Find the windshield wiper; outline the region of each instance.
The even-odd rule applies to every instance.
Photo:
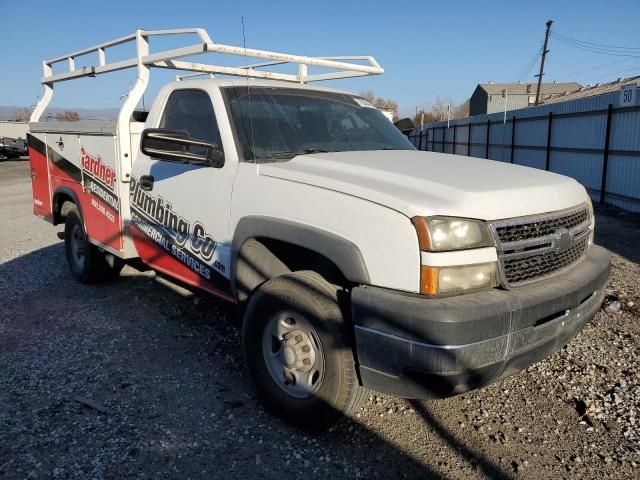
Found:
[[[266,159],[289,159],[300,155],[304,155],[318,153],[327,153],[331,152],[328,150],[318,148],[307,148],[297,151],[287,151],[277,152],[267,156]]]

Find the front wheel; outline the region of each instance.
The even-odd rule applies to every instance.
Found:
[[[337,289],[315,272],[303,271],[280,276],[266,282],[255,291],[248,304],[243,323],[243,350],[248,369],[260,395],[268,409],[289,422],[299,426],[316,429],[330,426],[343,415],[355,411],[366,397],[368,391],[359,385],[349,334],[337,301]]]

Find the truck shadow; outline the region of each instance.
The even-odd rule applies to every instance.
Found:
[[[513,478],[505,471],[501,467],[490,460],[485,456],[477,452],[470,448],[457,438],[433,416],[423,402],[419,402],[411,399],[410,403],[418,414],[429,427],[445,442],[453,449],[454,449],[471,465],[478,468],[487,478],[503,480]]]
[[[16,258],[0,265],[0,286],[9,291],[11,279],[23,274],[34,279],[29,288],[16,293],[13,303],[22,307],[2,312],[4,326],[16,329],[19,335],[5,338],[0,345],[0,357],[11,352],[21,342],[33,342],[28,338],[29,324],[45,312],[64,312],[70,316],[77,310],[104,310],[104,315],[117,331],[130,328],[134,331],[121,347],[110,353],[106,351],[99,369],[112,369],[121,365],[136,365],[137,376],[150,377],[162,375],[166,379],[144,392],[150,410],[157,412],[150,421],[129,411],[118,412],[116,407],[109,416],[138,417],[137,428],[142,431],[159,422],[182,439],[190,439],[203,428],[201,416],[203,408],[214,408],[216,400],[210,398],[210,385],[196,385],[192,388],[202,389],[189,409],[179,411],[178,422],[170,422],[178,413],[170,412],[174,404],[164,387],[182,374],[172,364],[154,357],[155,361],[148,361],[142,354],[149,348],[164,352],[172,352],[194,372],[194,378],[209,378],[212,370],[222,371],[228,368],[223,359],[231,356],[237,367],[232,379],[222,380],[231,385],[228,389],[249,399],[242,415],[260,415],[262,408],[251,393],[250,382],[235,342],[240,337],[235,307],[207,296],[195,303],[193,297],[173,292],[156,283],[152,277],[129,269],[117,281],[101,286],[86,286],[75,283],[68,272],[62,244],[55,244]],[[369,477],[446,478],[436,468],[406,452],[376,431],[364,421],[344,419],[335,429],[327,432],[307,434],[318,440],[323,447],[349,458],[359,458],[373,465]],[[453,432],[449,431],[420,401],[409,402],[430,434],[447,444],[474,468],[493,478],[512,478],[509,474],[485,456],[469,447]],[[140,454],[136,462],[153,469],[166,463],[168,456],[179,462],[190,462],[189,449],[177,448],[171,452],[142,448],[151,438],[138,437]],[[40,334],[55,338],[63,345],[68,342],[68,325],[61,331],[56,323],[69,323],[59,316],[56,320],[36,323]],[[288,438],[301,435],[300,431],[277,420],[261,417],[260,423],[268,422],[276,437]],[[89,325],[76,325],[84,335],[95,336],[96,348],[105,349],[112,334],[92,333],[93,327]],[[108,400],[111,385],[95,385],[92,380],[74,378],[73,382],[80,382],[79,389],[103,391]],[[165,322],[172,331],[171,335],[153,334],[155,320]],[[253,455],[245,471],[260,476],[261,469],[254,464]],[[218,471],[217,467],[199,458],[195,460],[208,471]],[[222,395],[218,400],[224,412],[231,401]],[[31,375],[50,381],[47,372],[33,371]],[[142,343],[148,334],[155,339],[151,347]],[[238,454],[228,450],[229,458],[222,463],[227,464]],[[56,297],[65,305],[51,306],[51,300]],[[222,342],[221,335],[230,333],[232,341]],[[127,312],[136,312],[134,321],[126,317]],[[42,277],[43,265],[49,265],[46,276]],[[211,344],[216,345],[217,353],[211,353]],[[288,478],[283,472],[273,478]],[[354,434],[348,433],[350,425],[354,425]],[[335,475],[355,476],[338,471]],[[81,449],[80,443],[68,448]],[[68,422],[76,421],[74,417],[69,417]],[[158,312],[165,320],[157,319]],[[85,362],[96,361],[86,357]]]
[[[620,256],[625,258],[635,263],[640,263],[640,214],[636,214],[613,207],[609,206],[601,206],[599,205],[595,207],[596,220],[595,243],[604,247]]]

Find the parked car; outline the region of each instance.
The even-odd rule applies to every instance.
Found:
[[[16,139],[8,137],[0,137],[0,157],[11,158],[15,158],[27,155],[27,141],[20,138]]]
[[[34,213],[63,226],[66,255],[72,275],[85,284],[115,277],[126,261],[141,262],[160,273],[236,305],[243,311],[242,346],[248,371],[267,407],[295,424],[320,427],[356,410],[372,389],[411,398],[444,398],[490,384],[541,360],[570,341],[594,315],[603,301],[610,265],[609,252],[593,244],[594,214],[586,189],[571,178],[535,169],[455,155],[416,151],[403,134],[365,99],[347,92],[308,84],[313,81],[383,73],[372,57],[354,57],[361,63],[262,51],[213,43],[203,29],[174,31],[136,31],[133,35],[45,62],[45,92],[32,117],[29,145],[33,182]],[[55,83],[114,71],[128,66],[138,69],[137,80],[115,122],[37,122],[52,96]],[[146,88],[152,66],[247,77],[240,80],[215,78],[172,81],[160,90],[147,116],[132,115]],[[240,55],[270,61],[250,68],[179,61],[199,53]],[[148,38],[174,33],[198,35],[199,42],[190,47],[148,54]],[[51,74],[51,65],[98,51],[100,65]],[[104,51],[124,41],[135,41],[139,51],[135,59],[108,63]],[[288,62],[299,66],[293,75],[264,69]],[[308,73],[310,67],[325,67],[325,73]]]

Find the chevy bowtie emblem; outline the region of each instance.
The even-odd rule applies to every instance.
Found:
[[[573,235],[569,231],[565,229],[561,229],[556,232],[556,236],[553,241],[552,246],[555,252],[562,252],[566,250],[572,246],[573,242]]]
[[[36,174],[35,170],[33,169],[35,168],[31,168],[30,171],[30,176],[32,180],[35,180]]]

